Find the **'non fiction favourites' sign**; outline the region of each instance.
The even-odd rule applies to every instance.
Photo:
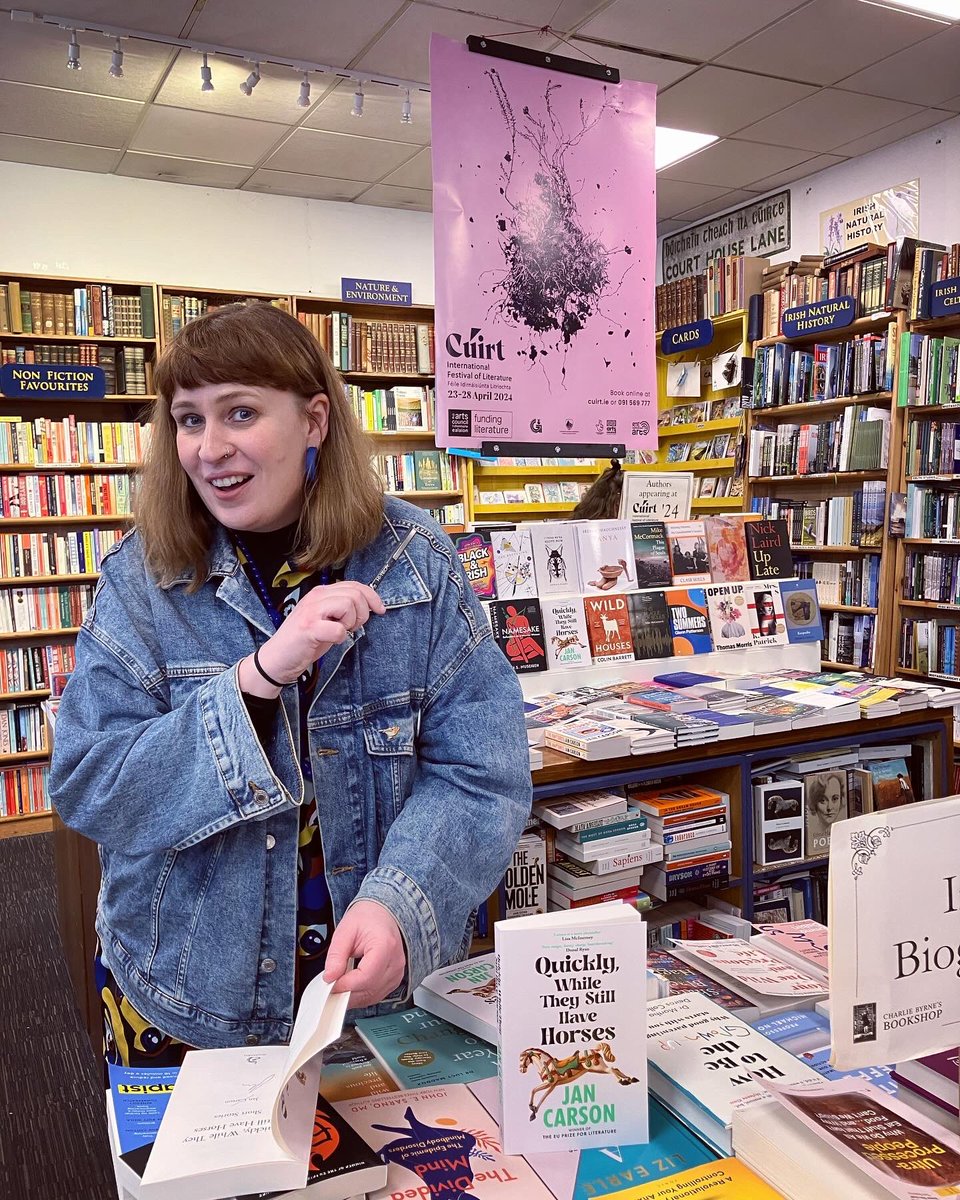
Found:
[[[960,277],[954,277],[931,284],[930,295],[929,314],[931,318],[936,317],[955,316],[960,310]]]
[[[395,306],[412,305],[412,284],[408,282],[377,280],[355,277],[341,277],[341,299],[349,302],[372,303]]]
[[[688,276],[702,273],[713,258],[730,255],[769,256],[789,249],[791,236],[790,192],[786,190],[662,238],[662,281],[666,283]]]
[[[661,350],[664,355],[680,353],[708,345],[712,342],[714,334],[713,322],[705,318],[704,320],[670,328],[663,331],[661,338]]]
[[[102,398],[105,394],[105,374],[101,367],[72,364],[44,364],[28,365],[7,363],[0,367],[0,391],[5,397],[14,398],[60,397],[71,398],[85,397],[92,399]]]
[[[796,337],[845,327],[853,322],[857,315],[857,300],[849,295],[838,298],[820,301],[786,310],[782,316],[781,325],[782,334],[786,337]]]

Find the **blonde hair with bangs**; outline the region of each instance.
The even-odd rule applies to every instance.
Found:
[[[315,479],[305,486],[297,543],[297,564],[310,571],[340,561],[375,539],[383,523],[383,487],[372,466],[370,445],[348,403],[342,381],[317,339],[294,317],[267,303],[226,305],[186,324],[159,360],[155,373],[157,396],[151,412],[151,435],[141,471],[135,518],[151,573],[165,586],[189,571],[193,577],[188,590],[197,591],[207,576],[215,523],[180,464],[170,406],[177,391],[210,384],[237,383],[291,392],[307,400],[321,391],[329,398],[328,431],[318,455]]]

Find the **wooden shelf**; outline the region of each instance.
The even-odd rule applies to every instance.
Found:
[[[44,760],[49,758],[49,749],[45,748],[40,750],[0,754],[0,767],[14,764],[23,763],[31,761]]]
[[[734,457],[725,457],[727,458],[691,460],[680,462],[662,462],[650,464],[623,464],[623,471],[640,469],[653,472],[670,471],[690,471],[723,470],[733,468],[735,461]]]
[[[882,554],[882,547],[866,547],[854,545],[821,546],[790,546],[791,552],[797,554],[837,553],[848,554]]]
[[[901,607],[921,609],[931,609],[960,612],[960,604],[953,603],[921,600],[901,598],[899,603]]]
[[[598,476],[601,472],[600,468],[593,466],[498,466],[491,464],[477,463],[474,468],[477,475],[492,476],[530,477],[532,482],[535,478],[563,478],[569,476]]]
[[[722,418],[701,423],[696,423],[662,426],[657,427],[660,440],[686,436],[736,430],[741,422],[740,416],[730,418]]]
[[[734,310],[718,316],[708,318],[715,327],[723,328],[727,326],[734,326],[738,324],[742,324],[748,314],[746,310]],[[658,346],[665,329],[660,329],[655,334]],[[675,328],[683,324],[688,324],[693,322],[681,322],[676,326],[671,326],[666,328]]]
[[[908,483],[915,482],[925,482],[948,483],[956,486],[960,486],[960,475],[950,474],[932,474],[930,475],[906,475],[904,480]]]
[[[385,490],[384,495],[402,499],[414,499],[418,500],[431,499],[443,500],[452,498],[463,499],[463,492],[456,490],[420,490],[412,489],[395,491]]]
[[[0,339],[16,340],[21,339],[32,341],[55,342],[93,342],[113,344],[122,343],[140,345],[156,345],[159,339],[139,336],[101,335],[55,334],[11,332],[0,332]],[[20,365],[35,366],[48,364],[15,364]],[[55,397],[38,397],[38,399],[51,399]],[[97,365],[95,364],[77,364],[81,365]]]
[[[960,411],[960,403],[940,405],[916,404],[901,406],[913,415],[942,413],[948,416],[956,416]]]
[[[410,382],[421,382],[425,383],[434,379],[435,375],[427,375],[419,373],[407,373],[386,370],[372,371],[339,370],[338,373],[348,380],[388,380]]]
[[[16,526],[32,526],[93,525],[103,522],[114,523],[133,522],[133,514],[119,515],[90,515],[78,516],[32,517],[20,517],[16,518],[6,517],[0,518],[4,528]]]
[[[0,632],[0,642],[12,642],[30,640],[42,640],[47,641],[76,635],[81,627],[65,627],[54,629],[43,629],[28,631],[6,632]]]
[[[50,811],[27,813],[14,816],[0,816],[0,839],[37,833],[53,831],[53,816]]]
[[[884,311],[855,319],[851,324],[838,329],[813,331],[793,338],[788,338],[781,335],[759,339],[754,344],[754,348],[782,343],[790,345],[802,345],[806,343],[832,342],[849,340],[861,333],[873,332],[878,325],[885,326],[897,318],[895,312]]]
[[[819,602],[820,611],[855,613],[856,614],[875,614],[879,611],[876,607],[856,606]]]
[[[56,575],[22,576],[0,577],[0,586],[33,586],[88,582],[93,582],[100,578],[100,572],[84,573]]]
[[[4,693],[0,692],[0,701],[5,702],[9,701],[28,700],[40,700],[50,697],[50,690],[34,690],[32,691],[25,691]]]
[[[256,299],[271,301],[283,300],[289,307],[290,299],[290,294],[280,294],[241,289],[200,287],[189,285],[159,284],[158,287],[161,297],[165,294],[180,296],[213,297],[230,297]]]
[[[696,507],[721,511],[743,512],[743,496],[717,497],[695,497],[691,498],[691,507]]]
[[[0,474],[26,474],[64,472],[82,474],[121,472],[133,472],[139,469],[140,463],[62,464],[32,463],[0,463]]]
[[[576,506],[576,502],[560,502],[554,503],[534,502],[519,504],[494,504],[490,505],[478,504],[474,506],[474,514],[509,514],[523,512],[527,512],[531,510],[556,512],[563,511],[572,511]]]
[[[845,663],[822,659],[821,662],[821,667],[828,670],[847,671],[857,671],[867,673],[873,673],[873,665],[864,666],[860,666],[850,663]],[[829,724],[826,728],[833,728]]]
[[[821,401],[797,403],[757,408],[752,409],[754,419],[757,423],[767,419],[777,419],[785,415],[811,415],[828,411],[838,411],[856,404],[868,404],[875,407],[892,402],[892,392],[882,392]]]
[[[829,865],[829,856],[823,856],[814,858],[797,860],[789,863],[780,863],[763,866],[754,863],[753,870],[753,878],[769,877],[805,871],[817,867]]]
[[[423,440],[434,443],[436,430],[429,430],[418,428],[392,431],[388,430],[362,430],[366,435],[374,439]]]
[[[841,471],[822,473],[811,473],[800,475],[750,476],[750,484],[768,484],[786,482],[793,483],[816,482],[836,482],[845,481],[858,482],[872,480],[886,480],[887,476],[886,468],[866,471]]]
[[[924,545],[947,546],[956,547],[960,551],[960,539],[936,538],[919,538],[905,537],[900,540],[906,545]]]

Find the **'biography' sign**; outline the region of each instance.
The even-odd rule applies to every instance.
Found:
[[[662,281],[666,283],[688,276],[702,273],[713,258],[730,255],[769,256],[790,249],[791,231],[790,191],[786,190],[662,238]]]

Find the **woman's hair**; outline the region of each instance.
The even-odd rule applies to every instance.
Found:
[[[611,459],[611,464],[593,484],[572,511],[571,519],[595,519],[614,518],[618,516],[623,483],[623,476],[619,460]]]
[[[169,583],[188,569],[194,576],[189,590],[197,590],[205,579],[215,523],[180,464],[170,406],[176,391],[212,384],[239,383],[294,393],[306,401],[321,392],[329,398],[328,430],[317,457],[315,478],[305,486],[297,540],[297,564],[310,571],[339,561],[374,539],[383,523],[382,483],[372,469],[370,448],[349,405],[342,382],[317,339],[293,316],[265,302],[226,305],[186,324],[161,357],[154,372],[158,396],[152,407],[151,435],[141,472],[141,484],[136,506],[136,524],[143,540],[147,564],[161,583]]]

